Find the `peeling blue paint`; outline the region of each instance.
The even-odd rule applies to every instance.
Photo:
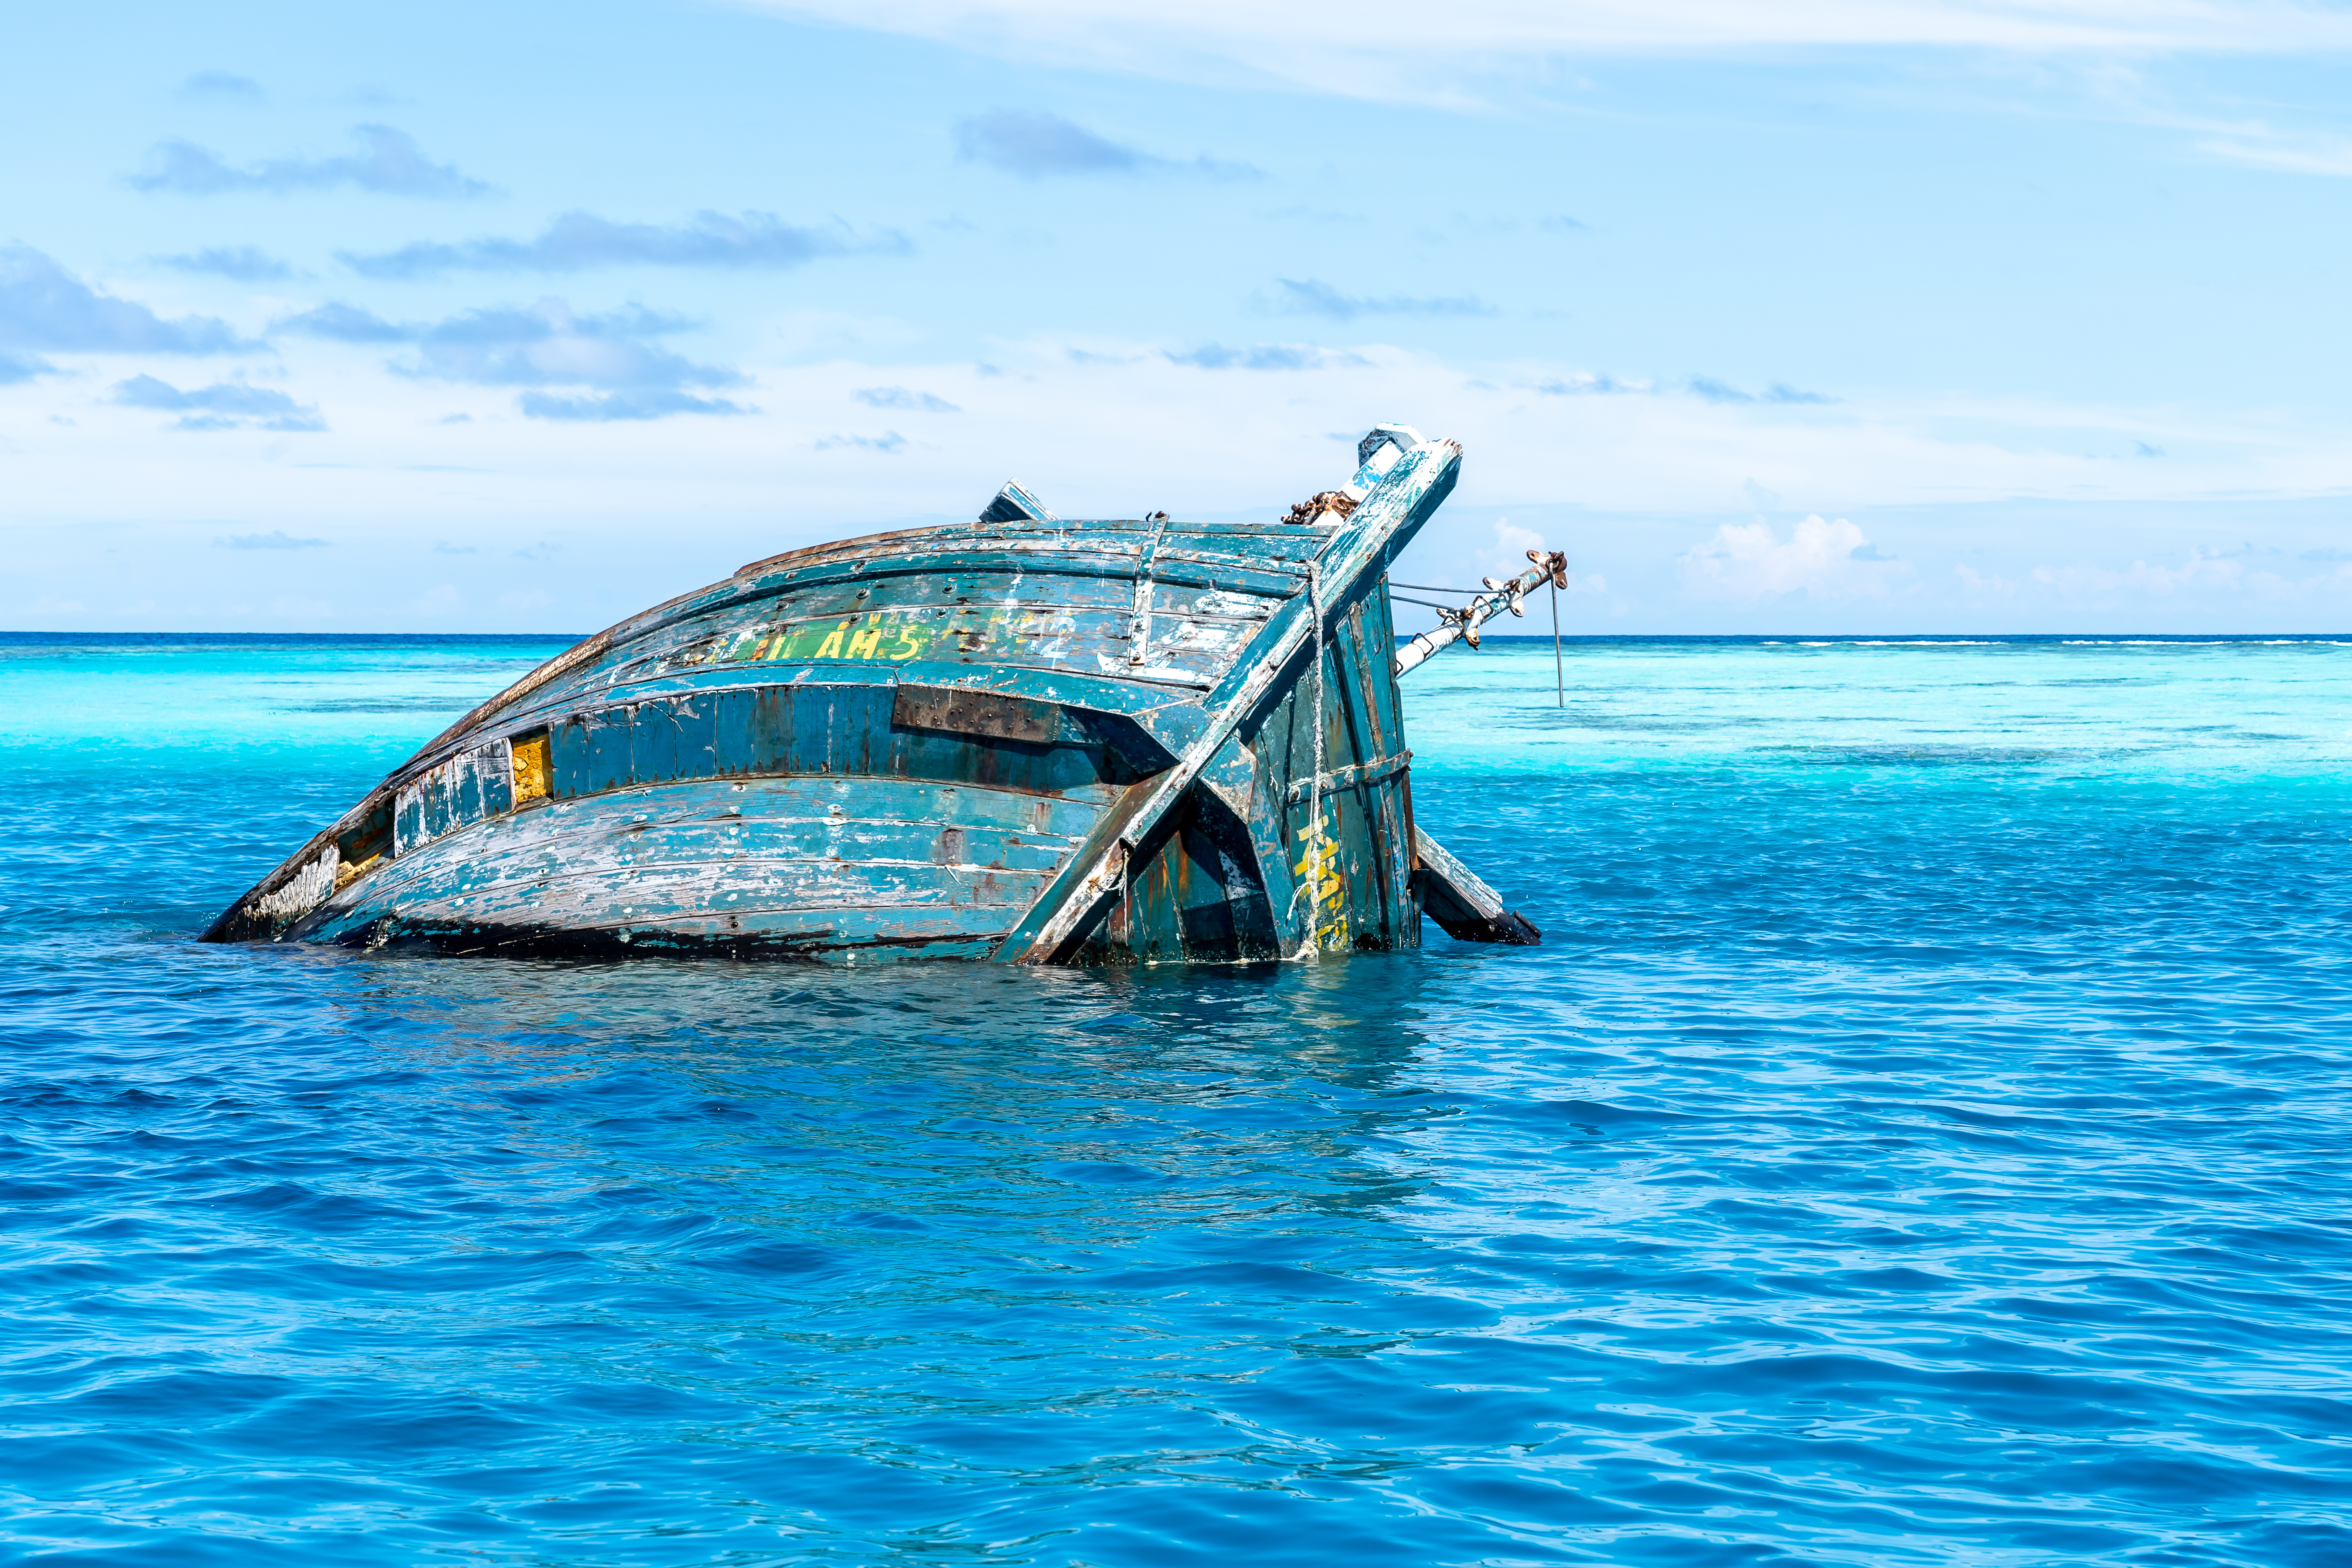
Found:
[[[1458,447],[1376,432],[1349,490],[1317,496],[1304,524],[1053,520],[1029,498],[999,521],[874,536],[778,556],[635,617],[563,654],[462,720],[223,914],[207,939],[428,944],[454,952],[704,952],[745,957],[992,957],[1030,962],[1249,961],[1417,944],[1427,871],[1418,854],[1383,579],[1387,565],[1453,488]],[[1438,899],[1450,930],[1466,903]]]

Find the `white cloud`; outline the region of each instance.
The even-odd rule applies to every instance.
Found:
[[[1954,566],[1954,573],[1965,592],[1974,597],[1998,596],[2013,597],[2019,590],[2020,584],[2017,580],[1993,573],[1990,574],[1980,573],[1965,563]]]
[[[2166,567],[2135,560],[2128,568],[2118,570],[2085,563],[2065,567],[2036,566],[2030,574],[2032,583],[2070,595],[2110,594],[2121,591],[2166,596],[2194,590],[2236,590],[2244,584],[2248,576],[2238,561],[2208,556],[2193,550],[2179,567]]]
[[[860,350],[898,350],[923,340],[924,332],[903,319],[886,316],[861,316],[836,310],[806,310],[787,312],[776,317],[771,330],[779,352],[795,357],[821,354],[853,353]]]
[[[2227,161],[2279,171],[2338,177],[2352,177],[2352,138],[2273,132],[2265,127],[2251,127],[2200,142],[2199,151]]]
[[[1493,544],[1481,550],[1477,557],[1477,574],[1504,579],[1514,578],[1529,568],[1528,552],[1542,552],[1548,548],[1544,534],[1511,523],[1507,517],[1498,517],[1492,526]],[[1607,578],[1600,574],[1581,574],[1570,568],[1565,574],[1567,595],[1605,596],[1608,591]]]
[[[1170,361],[1165,341],[1053,336],[971,345],[989,363],[870,353],[807,363],[771,351],[743,365],[762,411],[730,419],[584,426],[512,418],[449,427],[436,384],[383,372],[382,345],[290,336],[282,344],[290,378],[336,409],[335,426],[275,455],[157,432],[152,416],[110,400],[108,375],[0,388],[0,426],[26,448],[6,459],[11,506],[58,529],[37,580],[92,605],[133,592],[255,595],[251,574],[325,553],[251,554],[209,548],[232,516],[236,534],[323,538],[391,560],[367,605],[341,609],[337,624],[481,628],[601,625],[770,552],[929,518],[970,518],[1007,477],[1020,477],[1065,516],[1278,516],[1290,503],[1343,481],[1353,464],[1353,433],[1394,417],[1465,445],[1461,489],[1423,536],[1407,579],[1460,584],[1523,569],[1528,547],[1567,550],[1585,615],[1651,616],[1678,605],[1701,626],[1829,604],[1961,625],[1938,606],[1975,606],[2037,628],[2087,624],[2072,607],[2167,606],[2182,619],[2268,603],[2252,557],[2232,588],[2221,556],[2189,558],[2252,536],[2281,551],[2273,571],[2327,573],[2295,557],[2338,536],[2281,523],[2222,536],[2116,520],[1989,534],[1974,520],[2042,497],[2053,509],[2091,501],[2300,507],[2334,525],[2352,445],[2339,430],[2282,420],[2013,400],[1891,400],[1857,391],[1837,407],[1711,404],[1683,396],[1546,396],[1528,389],[1571,365],[1452,361],[1335,333],[1329,365],[1211,372]],[[895,451],[810,448],[844,429],[885,441],[887,430],[844,421],[859,391],[917,388],[964,411],[925,419]],[[514,581],[457,585],[435,537],[500,561],[562,528],[564,552],[531,568],[551,605],[499,605]],[[86,524],[130,517],[183,520],[189,547],[154,552],[149,575],[126,584]],[[1790,514],[1760,524],[1738,500],[1749,481],[1790,498]],[[2126,432],[2172,447],[2162,463],[2114,458]],[[1919,509],[1984,508],[1943,530],[1922,530]],[[2306,583],[2290,621],[2345,604]],[[694,517],[647,557],[647,519]],[[1872,542],[1909,564],[1866,558]],[[434,520],[416,550],[416,518]]]
[[[1797,523],[1787,540],[1779,537],[1769,523],[1723,524],[1710,540],[1684,553],[1678,562],[1692,590],[1708,598],[1752,601],[1799,593],[1817,601],[1886,597],[1892,584],[1908,575],[1908,564],[1879,556],[1859,526],[1843,518],[1832,522],[1814,514]]]
[[[2255,168],[2334,177],[2352,177],[2352,138],[2335,131],[2278,124],[2257,117],[2218,118],[2212,107],[2200,113],[2179,101],[2147,73],[2112,59],[2087,66],[2076,79],[2089,92],[2091,101],[2125,122],[2165,129],[2192,136],[2196,152],[2209,158]]]
[[[1056,335],[981,345],[991,367],[866,352],[812,363],[772,353],[741,367],[765,411],[726,419],[593,426],[534,420],[442,426],[446,394],[434,383],[383,374],[382,345],[288,336],[280,346],[296,384],[336,410],[336,430],[305,436],[298,465],[254,468],[248,456],[158,435],[152,416],[113,405],[101,387],[0,386],[0,427],[25,449],[9,458],[12,503],[35,515],[239,515],[247,529],[308,537],[429,506],[444,531],[558,509],[639,520],[689,505],[731,511],[759,495],[811,531],[873,520],[975,510],[1010,473],[1022,476],[1066,515],[1130,515],[1144,506],[1202,513],[1287,503],[1345,479],[1351,451],[1328,437],[1396,416],[1465,444],[1463,492],[1449,511],[1475,509],[1477,558],[1525,559],[1489,536],[1494,518],[1532,502],[1574,501],[1600,510],[1717,514],[1751,482],[1832,517],[1872,508],[2030,497],[2142,500],[2337,492],[2352,452],[2342,430],[2284,420],[2000,399],[1894,400],[1858,393],[1835,408],[1715,404],[1675,396],[1541,396],[1528,385],[1573,372],[1555,363],[1466,363],[1363,340],[1326,339],[1328,361],[1278,369],[1208,371],[1171,361],[1170,343]],[[903,384],[964,410],[900,433],[843,420],[862,391]],[[778,470],[777,456],[846,432],[868,441]],[[2169,447],[2162,463],[2105,457],[2135,437]],[[283,498],[282,510],[257,512],[256,486]],[[1985,567],[2016,576],[2034,557]],[[47,424],[59,411],[81,417],[77,428]],[[1582,563],[1580,540],[1551,539]]]
[[[1498,518],[1494,525],[1495,548],[1486,557],[1487,569],[1498,577],[1513,576],[1528,568],[1528,552],[1541,552],[1544,548],[1543,537],[1535,531],[1511,524],[1507,518]]]
[[[1179,9],[1144,7],[1102,0],[743,0],[757,10],[940,40],[980,52],[1189,80],[1261,78],[1355,97],[1442,99],[1447,68],[1507,67],[1556,54],[1685,53],[1758,47],[1899,46],[1985,48],[2023,52],[2291,52],[2352,46],[2352,16],[2288,0],[1794,0],[1773,5],[1728,0],[1462,0],[1439,7],[1411,0],[1349,0],[1349,4],[1265,4],[1261,0],[1198,0]]]

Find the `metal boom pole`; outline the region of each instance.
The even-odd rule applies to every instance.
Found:
[[[1475,650],[1479,647],[1478,627],[1493,616],[1506,609],[1515,616],[1523,616],[1523,596],[1549,579],[1556,592],[1565,582],[1565,552],[1529,551],[1526,553],[1534,565],[1513,579],[1499,581],[1491,577],[1483,579],[1486,592],[1477,595],[1462,610],[1438,609],[1439,626],[1417,635],[1396,652],[1394,670],[1400,678],[1459,639]]]

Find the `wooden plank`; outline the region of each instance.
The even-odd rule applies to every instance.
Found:
[[[695,775],[681,773],[679,753],[680,729],[675,700],[663,699],[636,703],[609,710],[627,722],[628,781],[655,783]]]
[[[1395,777],[1410,767],[1412,754],[1410,751],[1360,763],[1352,763],[1328,771],[1326,775],[1326,793],[1335,793],[1375,786]],[[1314,780],[1310,776],[1297,779],[1290,783],[1284,794],[1285,804],[1294,805],[1305,801],[1312,791]]]
[[[708,786],[677,785],[565,802],[485,823],[476,833],[429,846],[330,902],[301,931],[306,940],[352,940],[389,918],[520,929],[561,921],[590,928],[634,920],[657,922],[800,910],[819,926],[849,910],[913,911],[899,935],[923,936],[929,910],[986,909],[1000,936],[1091,825],[1095,812],[1069,803],[950,786],[843,778],[730,786],[715,798]]]
[[[1024,734],[1047,733],[1038,714],[1052,716],[1056,726],[1045,744],[972,734],[911,731],[898,723],[898,701],[889,686],[814,682],[687,694],[569,714],[550,731],[546,745],[551,793],[567,799],[677,779],[832,773],[919,777],[1041,792],[1087,792],[1099,787],[1110,768],[1108,738],[1124,720],[1034,703],[992,712],[1028,714],[1016,725]],[[1169,755],[1131,728],[1118,744],[1126,759],[1163,766]],[[984,691],[937,688],[941,701],[985,706],[1002,700]],[[486,771],[485,789],[498,789]]]
[[[585,756],[573,795],[595,794],[624,787],[635,781],[632,740],[635,725],[635,705],[625,704],[593,710],[585,715]]]
[[[684,779],[717,776],[717,702],[712,695],[696,692],[677,695],[667,700],[677,728],[674,778]]]
[[[798,752],[795,713],[794,689],[789,686],[767,686],[751,692],[752,704],[748,770],[762,773],[788,773]]]
[[[1507,910],[1498,895],[1425,832],[1415,832],[1417,867],[1414,876],[1423,911],[1457,940],[1515,945],[1538,945],[1541,932],[1521,915]]]
[[[1281,856],[1259,852],[1252,824],[1258,816],[1250,751],[1234,741],[1204,772],[1176,822],[1139,865],[1131,862],[1123,899],[1108,923],[1124,922],[1118,941],[1136,962],[1261,962],[1283,958],[1289,951],[1276,922],[1267,885],[1267,869],[1281,873]]]
[[[694,692],[713,693],[806,684],[924,684],[992,691],[1094,712],[1131,717],[1155,735],[1179,747],[1206,722],[1198,707],[1198,690],[1179,691],[1155,685],[1077,671],[918,660],[886,668],[850,664],[718,667],[608,685],[597,675],[584,701],[576,694],[545,704],[536,699],[500,721],[519,732],[559,723],[566,715],[583,709]]]
[[[1313,649],[1315,658],[1328,637],[1331,619],[1382,574],[1391,551],[1402,548],[1450,491],[1458,473],[1460,448],[1450,442],[1432,442],[1412,451],[1381,476],[1347,522],[1333,533],[1318,563],[1335,592],[1318,615],[1305,594],[1285,604],[1205,705],[1213,717],[1208,731],[1190,746],[1176,766],[1135,790],[1149,792],[1120,806],[1115,844],[1088,843],[1009,937],[999,957],[1028,963],[1056,963],[1076,948],[1116,896],[1129,855],[1181,798],[1222,744],[1274,699],[1297,656]]]
[[[588,716],[583,712],[571,712],[555,719],[549,726],[550,743],[551,795],[560,800],[589,792],[583,785],[588,776]]]
[[[1280,956],[1298,952],[1307,929],[1283,831],[1279,778],[1262,762],[1258,749],[1245,745],[1236,734],[1202,773],[1202,786],[1217,790],[1230,804],[1247,827],[1252,853],[1265,895],[1274,943]]]
[[[993,500],[978,516],[981,522],[1007,522],[1019,521],[1053,521],[1056,518],[1029,490],[1016,480],[1008,479]]]

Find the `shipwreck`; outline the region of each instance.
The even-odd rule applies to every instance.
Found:
[[[451,726],[234,903],[203,940],[417,946],[459,954],[672,955],[866,961],[925,957],[1043,963],[1254,962],[1419,946],[1423,914],[1458,940],[1533,944],[1539,933],[1416,824],[1398,678],[1565,570],[1550,552],[1399,647],[1385,589],[1389,567],[1454,486],[1461,448],[1391,424],[1364,437],[1353,479],[1263,524],[1059,519],[1013,482],[971,523],[887,532],[779,554],[631,618],[552,658]]]

